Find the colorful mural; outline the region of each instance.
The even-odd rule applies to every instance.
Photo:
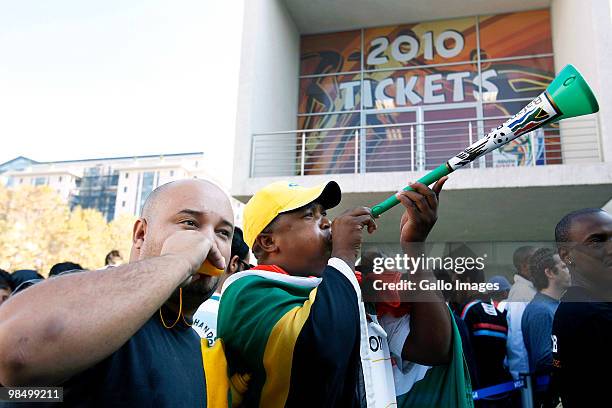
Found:
[[[318,174],[354,171],[356,157],[360,171],[392,171],[434,167],[444,161],[455,146],[465,147],[469,141],[501,123],[501,117],[515,113],[546,88],[554,76],[549,10],[525,12],[400,25],[302,37],[298,129],[333,129],[308,133],[306,174]],[[517,156],[516,161],[487,158],[487,165],[523,165],[529,163],[519,157],[531,157],[529,142],[521,137],[508,146],[503,154]],[[555,128],[545,129],[539,162],[556,156],[545,155],[550,135],[554,136]],[[367,127],[355,144],[355,129],[336,130],[342,127]],[[426,116],[435,116],[437,124],[430,124]],[[446,120],[456,120],[454,128],[452,123],[440,126]]]

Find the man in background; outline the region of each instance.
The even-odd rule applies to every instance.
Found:
[[[472,380],[476,388],[482,388],[505,382],[511,379],[507,369],[504,365],[506,354],[507,325],[506,318],[506,312],[497,308],[490,294],[481,293],[477,291],[465,291],[465,296],[469,297],[470,301],[466,302],[461,309],[461,318],[467,326],[470,336],[470,341],[473,347],[478,377]],[[480,283],[484,282],[484,271],[475,269],[456,276],[462,282]],[[481,402],[479,406],[488,406],[488,403]]]
[[[530,267],[533,283],[538,292],[527,306],[522,317],[522,329],[524,341],[528,355],[530,372],[534,378],[550,375],[552,368],[552,346],[551,339],[553,319],[561,297],[570,284],[570,275],[566,265],[554,251],[548,248],[540,248],[532,256],[530,260]],[[548,386],[544,385],[536,390],[536,406],[544,405],[546,407],[556,406],[553,402],[554,397],[550,395]]]
[[[218,286],[214,294],[200,306],[194,314],[192,328],[199,334],[201,338],[206,339],[211,347],[216,337],[217,318],[221,296],[221,289],[226,279],[234,273],[250,269],[253,266],[249,264],[249,256],[250,258],[249,248],[243,239],[243,232],[239,227],[235,227],[232,240],[231,253],[231,257],[224,274],[220,277]]]
[[[515,380],[519,379],[521,373],[529,373],[529,367],[527,353],[523,340],[521,325],[522,315],[528,303],[532,300],[536,293],[536,290],[531,281],[531,277],[529,269],[529,259],[534,252],[536,248],[529,246],[522,246],[515,251],[513,257],[513,261],[516,271],[514,278],[514,283],[511,288],[508,296],[506,309],[507,315],[508,336],[506,344],[507,356],[507,361],[510,373]]]
[[[13,287],[13,294],[14,294],[44,280],[44,277],[34,270],[26,269],[14,271],[12,275]]]
[[[508,297],[511,286],[508,280],[504,276],[496,275],[491,277],[487,282],[494,285],[499,289],[492,291],[488,292],[488,296],[492,303],[497,309],[501,311],[505,310],[506,306],[506,302]]]
[[[555,314],[552,332],[553,372],[553,385],[559,392],[564,408],[604,406],[610,399],[610,382],[606,369],[612,366],[612,352],[610,348],[612,341],[612,216],[604,210],[596,208],[578,210],[567,215],[556,225],[555,234],[559,256],[569,268],[572,284],[563,296]]]
[[[74,271],[79,271],[84,269],[80,264],[71,262],[63,262],[61,263],[56,264],[50,269],[49,276],[49,277],[56,276],[61,274],[65,272]]]
[[[112,250],[106,255],[105,260],[105,266],[106,268],[111,267],[115,267],[120,265],[124,263],[124,261],[119,251],[117,250]]]

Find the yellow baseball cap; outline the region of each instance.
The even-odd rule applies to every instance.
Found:
[[[243,214],[243,222],[244,240],[251,249],[256,238],[277,215],[294,210],[316,201],[320,202],[324,208],[329,209],[339,205],[341,198],[341,191],[339,185],[334,181],[309,188],[303,187],[294,182],[286,181],[280,181],[268,185],[254,194],[246,205]]]

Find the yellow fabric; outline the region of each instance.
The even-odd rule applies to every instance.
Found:
[[[228,408],[229,404],[228,400],[228,396],[230,384],[229,383],[226,358],[224,352],[223,344],[220,338],[209,348],[207,339],[201,339],[201,345],[202,355],[205,378],[206,386],[206,403],[207,408]]]
[[[286,313],[275,325],[272,330],[267,343],[263,358],[263,362],[266,373],[266,380],[261,395],[260,406],[272,408],[281,408],[285,406],[289,391],[293,352],[298,337],[309,315],[312,304],[315,300],[317,288],[310,292],[309,298],[302,307],[297,306]]]
[[[243,400],[244,395],[248,389],[248,383],[251,377],[250,374],[240,374],[236,373],[231,377],[230,381],[232,400],[232,407],[240,407]]]
[[[243,225],[244,239],[247,245],[252,248],[256,238],[271,221],[278,215],[284,212],[291,211],[306,205],[314,201],[320,197],[327,186],[333,183],[337,189],[338,201],[334,206],[339,203],[339,188],[335,182],[330,182],[310,188],[303,187],[294,182],[280,181],[268,185],[257,192],[249,201],[244,208],[243,217]]]

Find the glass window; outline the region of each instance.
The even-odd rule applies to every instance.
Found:
[[[528,58],[516,60],[498,61],[491,62],[483,61],[482,66],[483,102],[493,102],[498,100],[517,99],[522,98],[529,101],[544,91],[548,85],[555,78],[554,62],[552,57],[545,57],[541,58]],[[519,111],[512,111],[515,113]]]
[[[371,127],[365,130],[366,156],[366,172],[394,171],[409,171],[414,169],[413,164],[415,149],[415,137],[418,131],[416,124],[417,120],[417,110],[407,110],[388,113],[378,113],[368,114],[366,120]],[[396,126],[388,126],[392,123],[399,124]]]
[[[347,75],[339,75],[320,77],[306,78],[300,79],[300,103],[298,109],[298,113],[330,113],[342,111],[350,111],[360,109],[360,88],[361,74],[349,74]]]
[[[525,12],[405,24],[335,33],[302,36],[298,113],[302,115],[378,109],[387,110],[419,105],[475,102],[489,102],[502,99],[533,98],[554,78],[554,62],[552,57],[541,57],[552,52],[552,42],[549,10],[538,10]],[[360,64],[362,46],[364,65]],[[313,74],[324,75],[316,77],[308,76]]]
[[[476,140],[477,111],[475,103],[472,107],[455,108],[451,105],[446,109],[425,110],[423,115],[424,125],[421,126],[423,138],[423,153],[421,157],[422,164],[417,163],[417,168],[430,170],[442,164]]]
[[[343,127],[359,126],[359,113],[344,113],[342,114],[312,115],[298,117],[299,129],[317,129]]]
[[[470,61],[476,52],[477,46],[476,17],[465,18],[373,28],[365,30],[364,40],[365,56],[365,66],[367,70],[390,68],[394,69],[405,67]]]
[[[306,35],[301,38],[301,52],[300,57],[301,75],[307,75],[326,74],[344,72],[359,71],[361,67],[361,55],[360,51],[361,45],[361,35],[360,30],[328,34],[310,35]]]
[[[354,172],[355,138],[355,130],[348,129],[340,130],[332,130],[336,128],[344,128],[359,125],[359,114],[354,113],[340,114],[305,116],[298,118],[301,129],[323,129],[315,132],[305,132],[305,146],[304,175],[335,173]],[[296,134],[296,158],[301,167],[301,156],[302,134]]]
[[[361,171],[390,171],[423,170],[435,167],[486,133],[485,129],[496,127],[507,117],[517,112],[545,89],[555,76],[550,19],[550,13],[548,9],[524,12],[461,18],[302,36],[301,49],[297,129],[317,129],[307,134],[304,174],[319,174]],[[558,129],[551,125],[529,140],[519,139],[507,147],[521,153],[505,157],[489,155],[472,166],[495,165],[557,163],[561,161]],[[301,136],[298,130],[296,144],[297,169],[301,167]],[[355,128],[359,128],[359,147],[356,155]],[[255,157],[255,162],[266,161],[265,157]]]
[[[364,76],[364,109],[390,109],[429,104],[439,104],[471,102],[476,101],[474,91],[478,91],[478,86],[480,79],[478,75],[478,69],[476,64],[467,64],[393,71],[368,72]]]
[[[483,59],[505,58],[553,53],[550,19],[550,14],[548,10],[537,10],[524,12],[479,17],[479,22],[481,57]]]
[[[34,185],[37,186],[46,185],[47,183],[47,178],[45,177],[36,177],[34,180]]]
[[[154,189],[154,185],[155,173],[153,172],[144,172],[142,179],[142,185],[140,198],[141,204],[141,210],[147,198]]]

